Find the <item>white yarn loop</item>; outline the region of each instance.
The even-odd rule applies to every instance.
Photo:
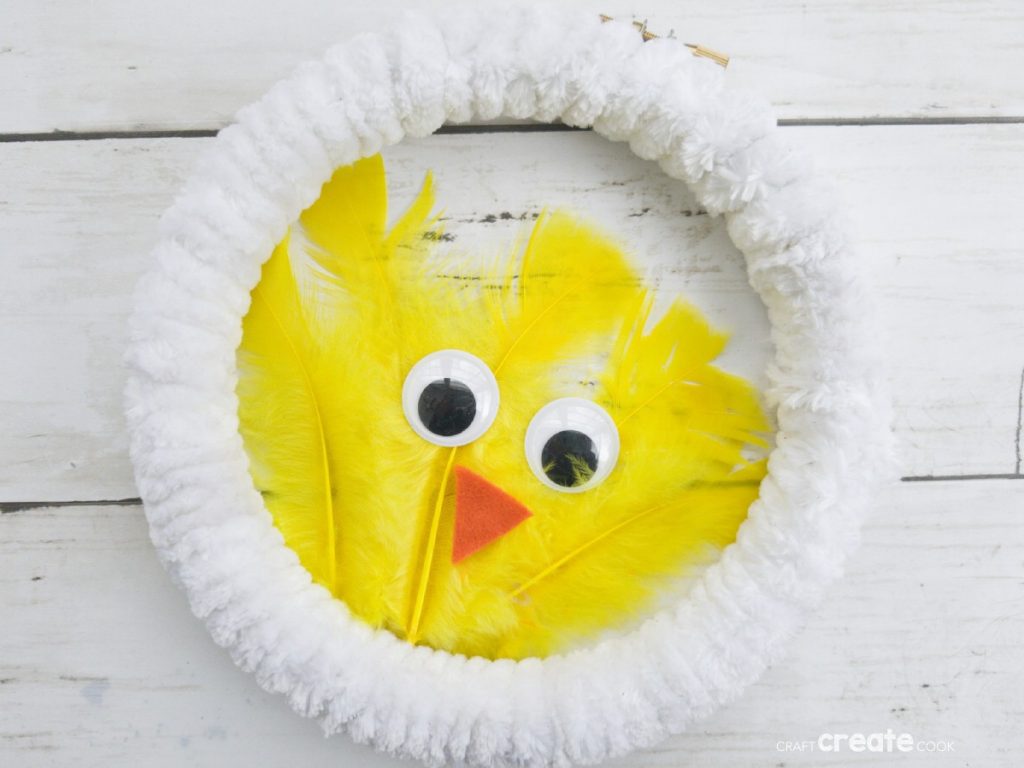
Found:
[[[214,637],[267,690],[284,693],[295,710],[378,748],[434,764],[542,766],[592,763],[653,743],[684,728],[733,698],[778,656],[781,644],[840,571],[888,449],[887,413],[858,275],[829,198],[801,158],[780,138],[767,106],[723,88],[722,71],[671,39],[644,43],[629,24],[547,7],[504,11],[500,25],[485,11],[465,8],[445,19],[414,16],[387,35],[361,35],[297,70],[221,132],[208,156],[163,219],[153,266],[136,290],[126,398],[135,473],[158,554]],[[407,644],[385,631],[372,631],[312,580],[278,534],[249,476],[237,420],[235,354],[250,293],[274,244],[316,196],[332,170],[409,136],[427,135],[448,122],[503,115],[589,126],[687,183],[711,214],[724,214],[728,233],[747,258],[752,284],[768,307],[776,356],[769,372],[780,432],[763,487],[736,539],[683,600],[631,633],[565,655],[523,661],[470,659]]]

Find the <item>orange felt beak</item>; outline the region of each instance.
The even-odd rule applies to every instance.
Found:
[[[469,469],[457,465],[455,469],[456,491],[454,537],[451,559],[453,563],[457,563],[504,535],[531,516],[531,512],[522,504],[504,491]]]

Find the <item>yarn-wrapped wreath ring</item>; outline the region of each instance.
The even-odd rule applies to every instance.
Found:
[[[154,265],[137,288],[128,358],[127,415],[137,481],[159,557],[214,637],[267,690],[285,694],[294,710],[383,750],[435,764],[548,765],[591,763],[654,743],[705,716],[758,677],[825,586],[839,574],[885,454],[888,433],[865,297],[830,194],[782,138],[766,105],[724,87],[723,71],[674,39],[644,41],[632,26],[583,13],[546,9],[506,11],[499,25],[485,12],[467,9],[443,18],[412,16],[387,33],[360,35],[297,70],[220,132],[208,155],[162,220]],[[336,169],[409,136],[428,136],[444,123],[501,116],[590,127],[686,183],[711,215],[723,215],[730,237],[746,258],[750,282],[768,308],[775,351],[768,396],[779,426],[767,476],[738,536],[684,599],[631,632],[564,655],[522,661],[469,659],[409,643],[363,624],[311,578],[281,539],[249,475],[238,427],[235,354],[252,289],[272,248]]]

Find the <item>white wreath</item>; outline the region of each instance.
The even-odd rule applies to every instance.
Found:
[[[434,764],[551,765],[590,763],[653,743],[687,726],[733,698],[779,655],[780,645],[841,569],[888,448],[887,416],[860,283],[828,192],[781,139],[768,106],[723,88],[723,71],[671,38],[644,42],[632,25],[550,7],[492,13],[466,8],[444,19],[412,16],[388,33],[361,35],[297,70],[220,133],[208,156],[164,217],[154,267],[139,283],[133,317],[126,405],[137,481],[160,557],[214,637],[266,690],[285,693],[294,710],[377,748]],[[566,655],[520,661],[472,659],[407,644],[386,631],[370,629],[310,578],[274,526],[251,479],[238,429],[235,354],[250,296],[265,258],[335,169],[411,136],[429,135],[445,123],[500,116],[590,126],[685,182],[711,214],[724,214],[729,235],[746,257],[750,280],[769,310],[776,353],[768,396],[780,426],[767,477],[737,537],[682,602],[657,614],[632,633]]]

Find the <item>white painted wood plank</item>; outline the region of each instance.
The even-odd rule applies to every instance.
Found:
[[[381,0],[372,4],[323,0],[294,0],[286,5],[248,0],[218,0],[181,6],[159,0],[103,0],[74,4],[50,0],[7,0],[0,33],[0,132],[18,132],[183,129],[221,127],[234,113],[301,62],[357,32],[380,29],[402,9],[446,6],[442,0]],[[720,0],[714,3],[682,4],[668,0],[607,0],[598,7],[584,0],[562,0],[608,14],[648,18],[652,29],[722,50],[734,56],[730,76],[770,97],[783,118],[1024,116],[1024,7],[1016,0],[976,0],[966,3],[937,0],[844,0],[808,4],[799,0]]]
[[[668,768],[683,765],[764,766],[848,766],[874,764],[1013,766],[1024,745],[1024,693],[1018,683],[1024,670],[1024,581],[1020,575],[1024,546],[1020,530],[1024,483],[1012,481],[905,484],[888,489],[865,531],[863,547],[851,562],[847,578],[831,591],[827,602],[792,645],[789,655],[738,701],[714,716],[695,732],[611,765],[627,768]],[[227,766],[262,765],[400,765],[340,738],[324,740],[314,725],[291,714],[281,699],[262,693],[210,640],[156,562],[139,507],[55,508],[0,515],[0,601],[4,616],[0,644],[0,764],[23,767],[68,765]],[[957,752],[942,759],[926,753],[891,756],[779,752],[777,742],[816,740],[821,733],[871,733],[888,728],[925,740],[953,740]]]
[[[1020,378],[1024,360],[1024,221],[1018,210],[1020,177],[1024,176],[1024,129],[1016,126],[947,126],[910,129],[897,127],[785,129],[819,156],[821,167],[842,185],[853,223],[878,290],[888,346],[898,434],[902,442],[899,469],[907,476],[1014,472]],[[117,499],[135,496],[121,415],[122,361],[131,287],[148,260],[158,217],[207,141],[201,139],[1,145],[7,183],[0,195],[0,394],[0,501]],[[591,134],[444,135],[394,148],[387,153],[396,205],[409,198],[426,168],[434,168],[454,247],[469,252],[502,248],[529,225],[518,220],[545,205],[566,205],[595,219],[645,259],[679,264],[660,273],[666,287],[681,291],[734,334],[726,362],[736,371],[760,375],[768,349],[763,313],[746,284],[739,255],[730,247],[719,223],[698,212],[687,193],[670,183],[657,169]]]

